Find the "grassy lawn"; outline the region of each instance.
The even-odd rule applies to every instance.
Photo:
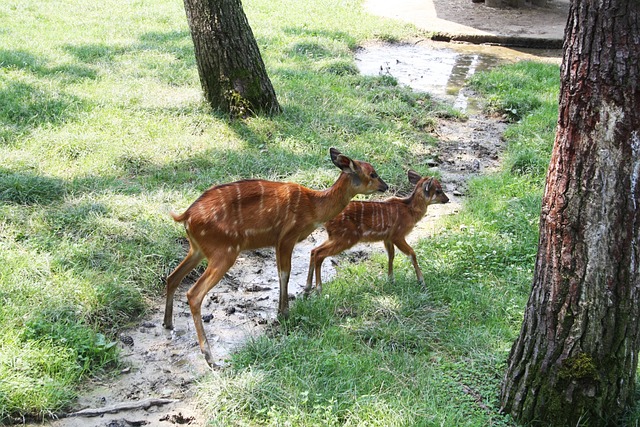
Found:
[[[426,95],[398,87],[392,78],[358,76],[351,50],[366,39],[397,40],[417,35],[416,29],[364,14],[357,0],[247,0],[244,6],[284,112],[276,117],[230,122],[203,103],[182,0],[82,1],[4,0],[0,6],[0,218],[0,420],[8,416],[41,416],[68,408],[84,378],[112,370],[119,362],[114,340],[118,330],[144,315],[149,298],[157,298],[164,289],[163,279],[181,259],[183,230],[166,215],[171,208],[185,207],[210,185],[251,177],[296,181],[315,188],[329,187],[337,175],[327,153],[332,145],[354,158],[368,160],[394,189],[406,191],[406,168],[427,172],[428,146],[438,143],[429,133],[435,116],[453,114]],[[428,289],[417,287],[409,261],[398,256],[395,285],[370,272],[384,268],[384,257],[346,267],[326,286],[323,297],[296,301],[289,320],[268,336],[255,340],[233,356],[229,369],[211,375],[200,385],[199,395],[214,425],[254,425],[463,426],[510,425],[510,421],[497,413],[497,395],[505,357],[518,332],[531,281],[536,246],[541,193],[557,115],[558,68],[526,62],[475,78],[474,84],[489,99],[491,108],[509,115],[514,123],[506,134],[508,149],[503,172],[473,181],[465,210],[442,225],[441,234],[417,246]]]

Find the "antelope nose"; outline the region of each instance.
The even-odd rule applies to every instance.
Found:
[[[389,187],[388,186],[384,181],[380,179],[380,183],[378,189],[380,192],[384,192],[388,190]]]

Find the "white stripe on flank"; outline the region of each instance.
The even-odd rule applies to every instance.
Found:
[[[236,223],[240,223],[241,224],[243,223],[242,210],[242,191],[240,185],[241,184],[235,184],[236,197],[237,215]]]
[[[259,212],[257,213],[261,214],[264,210],[264,186],[262,182],[258,180],[258,184],[260,188],[260,197]]]
[[[226,203],[223,198],[223,200],[221,202],[220,207],[218,212],[222,213],[221,214],[221,216],[220,220],[223,221],[226,219],[227,215],[227,207]]]

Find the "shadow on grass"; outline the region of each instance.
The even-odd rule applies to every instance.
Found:
[[[4,168],[0,168],[0,202],[19,204],[17,205],[50,204],[59,201],[65,196],[66,192],[65,182],[60,179],[40,176],[28,173],[12,171]]]
[[[10,142],[19,136],[27,133],[36,128],[45,124],[58,124],[70,119],[81,110],[87,109],[87,103],[75,96],[62,92],[53,91],[37,85],[13,80],[3,81],[0,77],[0,143]]]
[[[97,79],[97,73],[94,68],[79,65],[67,64],[61,66],[51,67],[46,65],[47,60],[39,58],[26,51],[16,50],[0,50],[0,68],[7,69],[18,69],[28,71],[39,77],[50,77],[54,76],[58,78],[62,76],[66,82],[78,82],[87,79]]]

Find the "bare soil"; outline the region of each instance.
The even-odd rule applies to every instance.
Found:
[[[177,425],[204,426],[207,421],[197,406],[194,397],[198,380],[210,371],[198,347],[192,321],[185,294],[188,286],[198,275],[192,273],[178,291],[174,305],[174,331],[168,331],[163,328],[164,298],[160,297],[155,301],[148,315],[133,328],[122,332],[119,343],[124,369],[114,378],[97,378],[89,382],[74,406],[77,411],[89,408],[113,409],[114,413],[108,413],[98,416],[73,416],[43,421],[45,425],[59,427],[103,426],[108,427],[141,426],[173,426]],[[222,366],[233,351],[252,337],[258,336],[277,320],[278,282],[273,248],[243,253],[221,283],[210,292],[203,306],[203,314],[207,320],[205,325],[214,355]],[[481,113],[472,113],[467,121],[440,120],[436,132],[441,145],[427,154],[432,160],[431,165],[441,171],[443,188],[452,201],[448,204],[431,206],[426,216],[415,228],[409,239],[411,244],[422,238],[427,238],[438,231],[436,220],[442,216],[456,213],[464,196],[469,177],[488,172],[498,168],[503,147],[502,134],[506,124],[498,117],[489,117]],[[289,287],[291,298],[299,298],[305,285],[310,250],[326,238],[324,231],[319,228],[306,240],[296,246],[292,261],[292,274]],[[342,260],[367,257],[374,251],[384,252],[382,243],[359,246],[323,264],[323,277],[328,281],[333,275]],[[116,404],[146,402],[143,408],[117,409]],[[526,28],[544,30],[546,22],[542,20],[532,22],[529,18]],[[162,401],[148,402],[149,398],[166,399]],[[457,11],[455,19],[462,19]],[[387,275],[381,269],[380,275]]]

